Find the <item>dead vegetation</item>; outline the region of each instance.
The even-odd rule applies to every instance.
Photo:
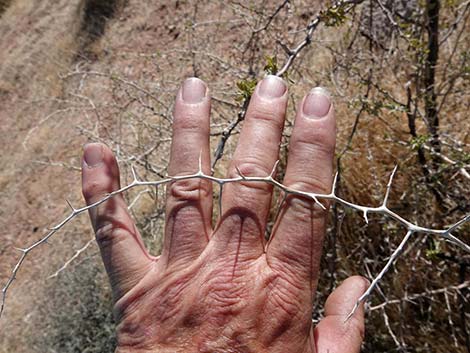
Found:
[[[65,199],[81,206],[78,169],[81,144],[87,141],[104,141],[117,153],[125,181],[131,181],[130,166],[135,166],[141,179],[153,179],[166,174],[174,92],[184,77],[194,75],[208,81],[213,97],[212,146],[215,151],[221,136],[240,110],[240,81],[246,86],[286,60],[286,47],[292,48],[303,39],[305,26],[327,2],[253,2],[179,1],[174,3],[78,1],[36,2],[15,0],[8,9],[9,17],[0,18],[0,35],[7,40],[0,42],[0,137],[4,143],[0,164],[0,222],[1,254],[0,277],[4,283],[18,255],[14,250],[39,239],[46,227],[63,216],[67,209]],[[380,8],[388,1],[365,3],[333,26],[319,26],[310,43],[287,72],[292,98],[279,167],[284,167],[290,129],[296,105],[302,94],[315,85],[325,85],[333,94],[338,114],[337,166],[340,171],[339,193],[345,199],[368,206],[380,204],[389,174],[395,164],[400,165],[390,200],[394,211],[423,226],[439,228],[453,223],[469,212],[469,181],[461,169],[469,171],[468,68],[469,1],[442,1],[440,46],[435,85],[439,104],[439,150],[435,149],[426,114],[426,86],[422,79],[428,53],[428,30]],[[10,294],[5,315],[0,321],[0,352],[113,352],[111,306],[108,288],[95,245],[91,245],[54,278],[48,278],[90,240],[91,233],[85,218],[79,219],[28,260]],[[430,236],[415,237],[371,299],[364,352],[469,352],[470,312],[469,274],[470,258],[464,252]],[[315,319],[319,318],[326,295],[346,276],[359,273],[373,279],[404,234],[396,223],[374,215],[366,225],[361,215],[339,207],[333,209],[325,250]],[[157,253],[161,242],[164,193],[154,196],[154,190],[141,189],[126,194],[149,248]],[[224,156],[215,168],[216,175],[222,175],[237,139],[238,124],[226,144]],[[381,21],[396,29],[377,38],[378,27],[367,14],[384,13]],[[470,230],[468,224],[455,233],[469,244]],[[426,18],[422,11],[416,18]]]

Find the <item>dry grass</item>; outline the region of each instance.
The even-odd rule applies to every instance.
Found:
[[[98,1],[43,2],[37,8],[32,1],[15,0],[7,12],[13,17],[0,19],[0,35],[9,40],[0,44],[0,135],[5,144],[0,161],[0,196],[1,280],[5,279],[16,257],[12,247],[28,244],[39,237],[43,229],[66,212],[65,197],[80,205],[79,166],[80,145],[86,141],[104,141],[117,151],[123,171],[123,178],[129,180],[129,166],[140,156],[137,168],[142,178],[154,178],[166,169],[170,141],[171,113],[174,94],[183,77],[195,74],[208,82],[213,96],[212,147],[216,146],[221,131],[234,118],[237,107],[236,82],[251,76],[262,77],[267,55],[276,56],[281,63],[285,55],[277,40],[293,45],[303,37],[301,30],[321,5],[293,0],[288,12],[284,9],[267,30],[252,38],[251,28],[259,28],[276,7],[274,3],[264,7],[257,0],[249,4],[189,1],[172,4],[130,1],[98,18],[85,15],[88,7],[103,9]],[[91,232],[84,217],[57,237],[28,261],[9,296],[6,314],[0,323],[0,352],[109,352],[113,350],[111,304],[106,279],[94,246],[86,251],[55,279],[45,280],[88,241]],[[431,227],[448,225],[468,211],[468,182],[452,168],[445,169],[436,177],[445,187],[447,212],[440,209],[427,186],[410,141],[405,112],[383,109],[378,113],[371,111],[362,115],[350,149],[342,158],[341,194],[348,200],[371,205],[380,203],[389,172],[397,162],[399,169],[391,200],[394,210],[412,220]],[[390,352],[398,350],[394,335],[403,352],[466,352],[465,331],[469,332],[469,290],[448,291],[449,311],[443,294],[427,295],[413,301],[386,305],[387,325],[382,309],[369,312],[364,352]],[[368,41],[360,36],[351,50],[347,47],[357,27],[359,12],[352,18],[353,25],[346,24],[340,28],[320,28],[311,46],[303,53],[289,74],[291,96],[285,142],[289,136],[296,105],[306,91],[317,84],[328,87],[334,96],[338,118],[338,153],[345,147],[359,107],[357,102],[366,89],[351,66],[364,73],[370,68]],[[316,318],[329,291],[343,279],[352,274],[373,275],[377,273],[404,232],[392,222],[374,216],[367,227],[360,215],[338,208],[326,239]],[[430,237],[413,239],[414,246],[402,257],[374,295],[371,304],[459,284],[469,278],[468,270],[469,256]],[[441,126],[445,141],[460,140],[462,152],[447,145],[442,152],[454,159],[462,159],[469,154],[468,78],[457,81],[457,93],[450,96],[441,115]],[[155,202],[149,193],[141,197],[132,209],[150,249],[156,254],[161,244],[163,192]],[[403,50],[381,57],[387,65],[375,68],[374,76],[381,86],[401,100],[406,101],[405,85],[410,63],[403,59]],[[236,132],[215,172],[222,175],[237,140]],[[443,46],[441,57],[444,65],[452,48]],[[457,234],[470,243],[468,225]],[[282,147],[281,166],[288,149],[286,142]],[[383,100],[376,91],[369,99]],[[425,125],[418,122],[418,131],[425,133]],[[138,195],[134,192],[125,196],[131,201]],[[468,44],[462,44],[462,52],[468,51]],[[373,55],[385,55],[375,48]]]

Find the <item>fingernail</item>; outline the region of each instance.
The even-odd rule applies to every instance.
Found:
[[[278,77],[273,75],[269,75],[262,80],[259,89],[259,95],[263,97],[272,99],[281,97],[285,92],[287,88],[283,80]]]
[[[317,88],[312,89],[308,95],[305,100],[302,108],[304,115],[314,118],[322,118],[326,116],[330,110],[331,104],[330,98],[328,93],[325,89],[320,87],[315,87]]]
[[[193,104],[198,103],[202,101],[206,95],[207,88],[204,82],[196,77],[186,79],[183,85],[182,90],[182,98],[185,103]]]
[[[94,167],[100,164],[103,160],[103,149],[101,145],[102,144],[94,143],[89,143],[84,146],[84,161],[88,167]]]

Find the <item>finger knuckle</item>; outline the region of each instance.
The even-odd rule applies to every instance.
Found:
[[[318,193],[324,194],[329,193],[330,189],[331,189],[332,177],[328,177],[322,176],[316,174],[306,175],[305,176],[299,175],[295,175],[295,180],[286,185],[292,190],[315,194],[320,194]]]
[[[103,225],[95,231],[96,240],[101,247],[108,247],[112,245],[114,246],[118,243],[124,240],[129,237],[130,233],[128,230],[111,223]]]
[[[86,201],[90,201],[97,197],[97,196],[101,195],[105,193],[105,187],[98,181],[92,181],[85,183],[82,189],[82,194]]]
[[[268,175],[270,171],[268,165],[267,167],[266,162],[256,157],[252,156],[253,157],[248,157],[243,159],[235,160],[234,163],[237,166],[231,172],[231,177],[241,176],[239,175],[254,177],[263,177]]]
[[[267,163],[255,157],[252,157],[241,160],[234,161],[236,168],[231,168],[228,174],[228,179],[234,179],[246,177],[264,177],[269,176],[270,172],[270,168],[265,164]],[[237,183],[238,186],[252,190],[258,191],[262,193],[270,193],[272,189],[272,185],[268,183],[261,181],[257,182],[253,181],[241,180]]]
[[[327,160],[331,159],[335,151],[335,136],[329,136],[332,134],[320,133],[312,133],[306,136],[298,136],[292,139],[291,144],[291,150],[311,156],[316,156],[317,159]]]
[[[168,195],[173,198],[180,201],[197,202],[211,195],[212,191],[211,183],[209,181],[200,179],[188,179],[184,180],[176,181],[169,185]]]
[[[208,131],[208,127],[209,123],[205,124],[206,119],[205,116],[196,110],[197,111],[189,111],[179,114],[175,115],[173,123],[175,130],[183,130],[186,132],[191,132],[191,131],[195,132]]]
[[[258,123],[264,123],[270,125],[270,127],[278,130],[282,130],[284,124],[284,120],[282,114],[278,111],[274,109],[270,106],[268,106],[264,105],[259,105],[252,110],[247,120],[251,120]]]

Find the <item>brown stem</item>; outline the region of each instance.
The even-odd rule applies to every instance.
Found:
[[[439,138],[439,122],[436,87],[436,68],[439,56],[439,22],[440,0],[427,0],[426,3],[427,25],[428,39],[424,73],[425,99],[425,108],[426,120],[428,124],[428,128],[431,135],[431,144],[434,151],[440,153],[441,149]],[[438,170],[440,160],[438,156],[432,156],[434,173]]]

